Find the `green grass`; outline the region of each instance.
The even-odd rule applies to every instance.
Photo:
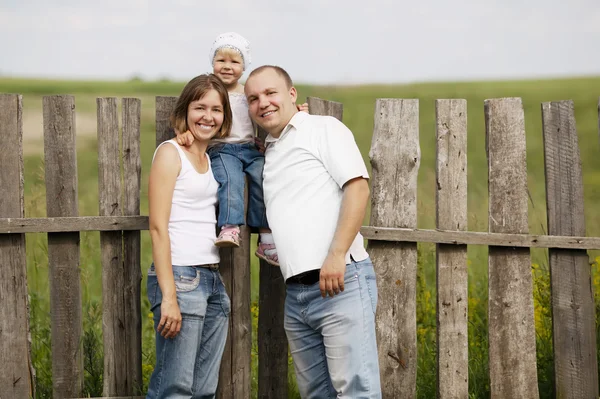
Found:
[[[587,236],[600,236],[600,169],[597,104],[600,88],[600,77],[555,80],[451,83],[334,87],[298,86],[300,97],[316,96],[344,103],[344,120],[353,132],[367,165],[373,125],[375,98],[418,98],[420,106],[420,144],[422,157],[418,180],[418,228],[435,228],[435,100],[439,98],[465,98],[468,104],[468,229],[475,231],[487,231],[487,168],[483,103],[488,98],[519,97],[523,99],[527,137],[527,160],[529,192],[529,224],[531,233],[543,234],[547,231],[541,114],[541,102],[569,99],[574,101],[583,172]],[[77,112],[95,120],[95,98],[101,96],[142,97],[142,214],[147,214],[147,178],[154,147],[154,95],[178,95],[185,82],[87,82],[13,79],[0,78],[0,93],[23,93],[25,118],[41,112],[41,96],[56,94],[75,94]],[[50,397],[51,383],[49,298],[46,236],[42,234],[27,234],[28,281],[31,298],[33,352],[37,373],[38,397]],[[85,336],[86,395],[99,396],[101,392],[101,273],[98,232],[81,234],[81,267]],[[470,246],[468,250],[469,266],[469,389],[471,397],[489,397],[489,380],[487,373],[487,247]],[[418,325],[418,398],[430,398],[435,396],[435,254],[433,244],[419,244],[417,317]],[[532,250],[532,266],[538,348],[538,377],[541,397],[552,397],[553,374],[547,250]],[[97,152],[95,134],[78,136],[79,215],[98,215]],[[26,141],[25,176],[25,211],[27,217],[45,217],[44,165],[42,153],[27,152],[27,148],[42,148],[34,141]],[[153,334],[144,280],[142,284],[143,334],[143,356],[145,383],[152,369],[154,360]],[[144,274],[151,261],[151,250],[148,232],[142,232],[142,267]],[[589,251],[593,265],[595,290],[600,292],[599,252]],[[256,304],[258,293],[258,263],[252,259],[252,303]],[[258,310],[253,304],[254,329]],[[293,385],[293,373],[290,364],[290,379]],[[252,384],[256,388],[256,373]],[[291,388],[292,396],[298,394]]]

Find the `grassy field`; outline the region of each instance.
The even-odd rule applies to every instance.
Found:
[[[600,237],[600,166],[597,104],[600,91],[600,77],[561,80],[416,84],[406,85],[334,87],[298,86],[300,97],[316,96],[344,103],[344,121],[353,131],[367,165],[373,125],[375,98],[418,98],[420,105],[420,141],[422,157],[418,180],[418,228],[435,227],[435,119],[434,100],[440,98],[465,98],[468,102],[468,229],[487,232],[487,170],[483,101],[488,98],[521,97],[524,105],[527,137],[527,160],[529,192],[529,224],[531,233],[542,234],[546,232],[545,193],[540,103],[548,101],[574,99],[583,171],[587,235]],[[147,214],[147,178],[154,147],[154,95],[178,95],[185,82],[89,82],[30,80],[0,78],[0,93],[21,93],[24,101],[25,203],[26,217],[44,217],[46,205],[41,130],[41,98],[46,94],[74,94],[76,104],[80,215],[98,215],[98,182],[95,122],[95,98],[103,96],[142,98],[142,214]],[[85,334],[84,338],[86,395],[100,396],[102,386],[101,273],[98,232],[81,234],[81,268]],[[51,397],[51,386],[49,294],[46,238],[44,234],[28,234],[27,239],[28,281],[31,296],[33,352],[37,375],[38,397]],[[469,277],[469,389],[471,397],[489,397],[489,379],[487,375],[487,247],[470,246],[468,251]],[[419,243],[418,302],[418,398],[435,397],[435,254],[433,245]],[[532,250],[539,384],[541,397],[553,397],[552,335],[547,250]],[[142,287],[144,370],[145,379],[152,370],[154,359],[152,324],[145,295],[145,279]],[[596,297],[596,316],[600,315],[600,292],[599,252],[589,251]],[[256,322],[258,287],[257,261],[252,259],[252,311]],[[142,232],[142,266],[144,274],[151,261],[150,241],[147,232]],[[256,386],[256,373],[252,378]]]

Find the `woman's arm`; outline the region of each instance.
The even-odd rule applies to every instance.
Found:
[[[156,154],[151,168],[149,180],[149,226],[152,243],[152,253],[158,281],[162,293],[161,318],[157,330],[166,338],[175,337],[181,328],[181,316],[177,301],[175,284],[172,271],[171,256],[171,248],[168,227],[175,183],[181,168],[181,161],[177,150],[173,145],[167,144],[160,147]]]

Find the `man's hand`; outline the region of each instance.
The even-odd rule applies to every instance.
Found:
[[[184,146],[191,146],[191,145],[194,141],[194,137],[192,133],[188,130],[184,133],[180,133],[176,128],[175,130],[176,136],[175,138],[178,144]]]
[[[344,290],[344,277],[346,269],[345,254],[337,255],[328,254],[320,270],[320,280],[319,285],[322,297],[325,298],[328,293],[331,298]]]
[[[308,103],[304,103],[302,104],[297,106],[298,111],[303,112],[309,113],[309,110]]]

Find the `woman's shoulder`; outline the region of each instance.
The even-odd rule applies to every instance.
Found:
[[[167,140],[159,145],[155,152],[153,162],[168,163],[174,164],[180,163],[180,150],[177,143],[173,140]]]

